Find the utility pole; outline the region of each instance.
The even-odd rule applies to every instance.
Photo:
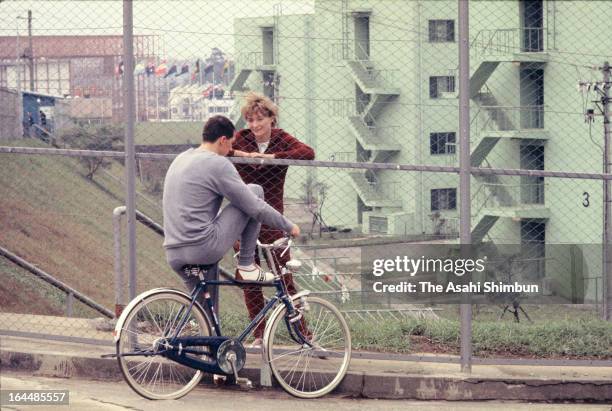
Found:
[[[16,22],[16,87],[18,100],[17,109],[18,117],[21,122],[23,130],[22,135],[27,135],[27,137],[30,137],[29,132],[29,123],[26,123],[27,120],[24,112],[23,111],[22,97],[21,84],[21,63],[22,53],[20,41],[19,22],[19,17],[17,17]],[[25,125],[25,124],[27,124],[27,129]]]
[[[34,61],[33,50],[32,27],[32,11],[28,10],[28,48],[29,71],[30,83],[30,91],[34,91]]]
[[[612,222],[610,180],[606,179],[603,182],[603,213],[602,256],[603,303],[602,318],[607,321],[612,322],[612,250],[610,250],[610,241],[612,237]],[[600,111],[603,118],[604,144],[603,155],[603,171],[605,175],[610,175],[610,169],[610,90],[611,86],[610,78],[611,66],[607,60],[600,69],[603,73],[603,82],[579,82],[580,88],[589,91],[592,89],[599,94],[602,98],[592,101]],[[586,121],[593,122],[595,115],[595,109],[588,109],[586,114]]]

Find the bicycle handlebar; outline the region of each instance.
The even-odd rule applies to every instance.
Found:
[[[272,242],[274,243],[264,244],[257,240],[257,245],[264,249],[281,248],[285,247],[281,254],[282,257],[292,245],[293,241],[291,237],[282,237]]]

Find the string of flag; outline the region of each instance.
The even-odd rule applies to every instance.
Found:
[[[197,59],[191,67],[189,63],[181,63],[173,64],[169,66],[167,60],[161,60],[157,66],[153,61],[142,60],[135,65],[133,75],[138,76],[142,75],[149,76],[153,76],[167,78],[173,75],[177,77],[191,73],[191,80],[193,81],[197,79],[201,72],[205,75],[214,71],[214,63],[210,62],[208,63],[201,69],[202,64],[200,59]],[[124,73],[124,65],[123,61],[120,61],[115,69],[115,74],[121,77]],[[222,70],[222,74],[225,74],[230,65],[230,60],[225,60]]]

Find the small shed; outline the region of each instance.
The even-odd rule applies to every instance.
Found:
[[[47,131],[47,133],[53,133],[54,129],[55,107],[57,102],[63,98],[61,97],[37,92],[27,91],[21,91],[22,96],[23,120],[24,130],[29,130],[28,135],[32,134],[31,126],[37,126]]]

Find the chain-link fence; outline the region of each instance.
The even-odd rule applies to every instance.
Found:
[[[467,187],[460,187],[460,34],[457,2],[364,0],[266,1],[133,2],[133,64],[125,60],[122,2],[82,2],[79,8],[59,2],[1,2],[0,96],[13,102],[0,107],[2,202],[0,209],[3,235],[0,245],[113,311],[113,304],[125,304],[114,289],[128,290],[128,241],[122,241],[121,265],[116,262],[117,248],[113,234],[113,209],[126,203],[126,170],[122,153],[129,115],[125,103],[126,79],[133,79],[136,209],[160,224],[164,176],[175,155],[200,145],[203,123],[213,115],[227,115],[238,129],[230,155],[244,182],[262,185],[266,201],[301,227],[302,235],[290,255],[304,263],[291,281],[297,290],[309,289],[334,301],[350,321],[357,348],[396,351],[459,352],[458,306],[391,301],[371,305],[363,295],[364,253],[381,246],[400,256],[413,244],[453,244],[459,242],[461,197]],[[487,304],[474,307],[474,352],[478,355],[611,358],[609,326],[597,319],[610,312],[609,259],[602,244],[608,243],[609,205],[606,118],[611,40],[602,29],[612,17],[612,3],[600,1],[469,1],[469,131],[470,210],[467,221],[472,243],[519,249],[501,258],[528,268],[528,278],[549,295],[564,296],[568,304]],[[159,234],[138,223],[136,293],[157,286],[183,286],[167,265]],[[221,315],[226,330],[237,332],[263,303],[260,290],[229,290],[221,294]],[[66,312],[64,299],[55,309],[34,309],[33,301],[48,301],[38,286],[7,294],[2,313],[43,314]],[[30,276],[3,259],[8,284]],[[270,243],[283,233],[264,226],[259,240]],[[82,326],[73,336],[99,338],[95,323],[89,336]],[[232,250],[220,264],[233,275]],[[78,317],[99,316],[84,309],[71,311]],[[39,323],[30,327],[51,335]]]

